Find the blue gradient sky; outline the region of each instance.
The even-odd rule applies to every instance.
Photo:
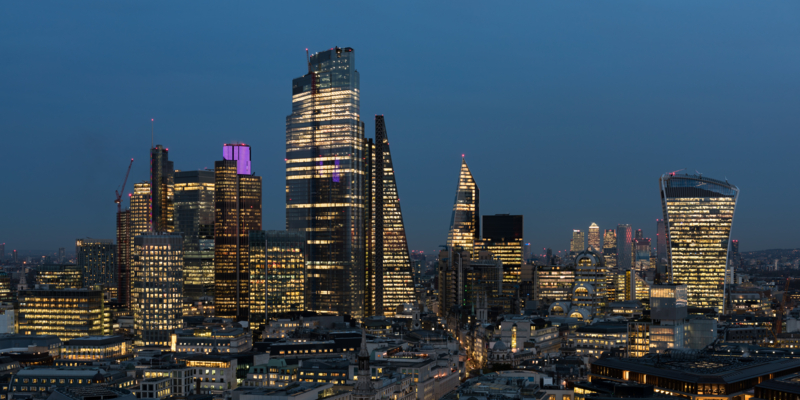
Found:
[[[305,73],[305,47],[314,52],[336,46],[353,46],[361,75],[362,113],[369,137],[374,134],[373,114],[385,114],[410,246],[431,252],[445,242],[461,157],[464,152],[480,188],[482,214],[509,213],[525,215],[525,238],[536,248],[566,249],[573,228],[586,230],[592,221],[604,229],[628,222],[652,238],[661,210],[657,182],[662,173],[684,168],[729,181],[742,188],[732,236],[740,240],[742,250],[800,247],[797,177],[800,113],[800,2],[794,1],[636,1],[543,2],[309,2],[275,5],[264,2],[5,2],[0,13],[0,127],[3,141],[0,239],[9,249],[73,249],[75,237],[114,237],[114,191],[122,182],[128,158],[136,158],[128,185],[147,179],[151,117],[156,119],[156,142],[167,146],[178,170],[212,168],[225,142],[242,141],[253,146],[253,170],[264,178],[264,229],[284,228],[284,186],[285,116],[290,113],[291,79]]]

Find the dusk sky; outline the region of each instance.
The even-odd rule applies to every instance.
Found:
[[[481,190],[481,214],[524,214],[525,240],[537,248],[567,249],[572,229],[586,229],[594,221],[604,230],[626,222],[653,238],[661,211],[658,177],[682,168],[737,185],[741,190],[731,233],[743,251],[800,247],[797,174],[800,166],[800,1],[630,1],[412,2],[152,2],[148,1],[4,2],[0,16],[0,130],[3,140],[0,239],[7,249],[74,250],[76,237],[114,238],[115,217],[114,192],[122,182],[130,157],[135,159],[126,190],[149,178],[150,119],[155,119],[155,142],[168,148],[177,170],[212,168],[227,141],[251,144],[253,172],[263,177],[263,229],[285,229],[285,118],[291,111],[291,80],[306,73],[306,47],[311,53],[337,46],[354,48],[361,79],[361,115],[368,137],[374,136],[374,114],[385,114],[410,249],[433,252],[446,238],[463,153]]]

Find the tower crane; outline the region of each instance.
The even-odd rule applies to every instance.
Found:
[[[115,192],[116,195],[115,202],[117,206],[117,212],[120,213],[121,211],[121,197],[124,192],[124,189],[134,160],[133,157],[130,161],[123,183],[120,190]]]

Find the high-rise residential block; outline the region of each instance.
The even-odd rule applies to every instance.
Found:
[[[192,302],[213,300],[214,290],[214,228],[215,206],[214,200],[215,180],[215,171],[200,170],[174,172],[174,220],[175,232],[182,233],[184,240],[183,252],[184,256],[184,295],[186,300]],[[225,149],[232,149],[239,146],[224,146]]]
[[[286,229],[303,231],[306,236],[308,310],[323,313],[348,314],[358,317],[364,316],[365,260],[367,256],[365,215],[370,193],[366,191],[368,183],[365,172],[367,143],[364,138],[364,124],[360,118],[360,81],[353,49],[338,47],[311,55],[307,73],[292,81],[292,113],[286,119]]]
[[[463,156],[458,185],[451,219],[447,246],[455,251],[465,250],[471,255],[474,244],[479,238],[480,232],[480,198],[479,189],[471,172]]]
[[[570,246],[570,255],[574,256],[586,249],[585,242],[585,237],[584,233],[580,230],[574,229],[572,235]]]
[[[617,257],[617,244],[616,231],[613,229],[608,229],[604,231],[603,246],[603,254],[607,268],[612,268],[616,267]]]
[[[171,335],[174,330],[182,327],[183,287],[183,240],[182,235],[164,232],[153,232],[148,234],[136,236],[134,242],[132,273],[133,307],[135,346],[169,346]]]
[[[117,213],[116,228],[116,235],[117,243],[116,248],[117,252],[116,256],[117,289],[118,303],[126,305],[130,305],[130,279],[131,223],[131,209],[122,210]]]
[[[601,240],[600,233],[600,229],[598,225],[593,222],[590,226],[588,232],[588,249],[602,254],[602,249],[600,241]]]
[[[669,264],[672,283],[686,285],[689,306],[714,308],[724,313],[725,286],[730,234],[739,189],[727,182],[696,175],[678,175],[671,173],[663,175],[660,179],[662,206],[667,235]]]
[[[126,306],[131,311],[132,305],[135,301],[132,289],[132,280],[133,276],[132,267],[133,261],[134,237],[145,234],[152,230],[151,217],[151,188],[148,182],[135,183],[133,192],[130,196],[130,209],[128,235],[129,237],[129,248],[127,254],[127,273],[121,276],[119,290],[120,302]]]
[[[63,341],[78,337],[103,335],[104,329],[103,323],[104,309],[103,291],[100,287],[75,289],[56,289],[46,285],[40,285],[33,289],[19,291],[18,296],[19,306],[18,333],[28,335],[56,335]]]
[[[517,298],[521,283],[523,232],[523,215],[499,214],[483,216],[483,230],[482,239],[476,242],[476,251],[488,251],[496,259],[502,262],[503,275],[502,296]]]
[[[76,239],[76,249],[77,263],[83,270],[84,286],[89,287],[100,285],[104,287],[117,286],[116,244],[115,246],[112,240],[102,239],[86,239]]]
[[[174,195],[174,167],[173,162],[169,160],[168,154],[169,150],[160,145],[156,145],[150,152],[150,180],[152,200],[152,227],[153,231],[158,232],[162,231],[171,232],[174,227],[174,209],[173,205]]]
[[[371,198],[367,200],[372,204],[367,208],[368,216],[368,253],[366,261],[367,285],[364,298],[365,314],[369,316],[376,315],[393,316],[400,305],[414,303],[414,279],[399,198],[399,193],[396,181],[384,116],[379,114],[375,119],[375,141],[368,146],[370,164],[368,168]]]
[[[249,262],[248,243],[249,231],[261,231],[262,211],[261,203],[262,189],[261,177],[253,175],[250,169],[250,147],[244,144],[228,144],[223,147],[240,147],[240,149],[223,150],[223,160],[215,162],[215,176],[214,199],[215,206],[214,251],[215,291],[215,313],[218,317],[234,319],[248,321],[249,289]]]

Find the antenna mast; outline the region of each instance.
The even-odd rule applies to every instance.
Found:
[[[155,119],[151,118],[151,150],[154,146],[154,120]]]

